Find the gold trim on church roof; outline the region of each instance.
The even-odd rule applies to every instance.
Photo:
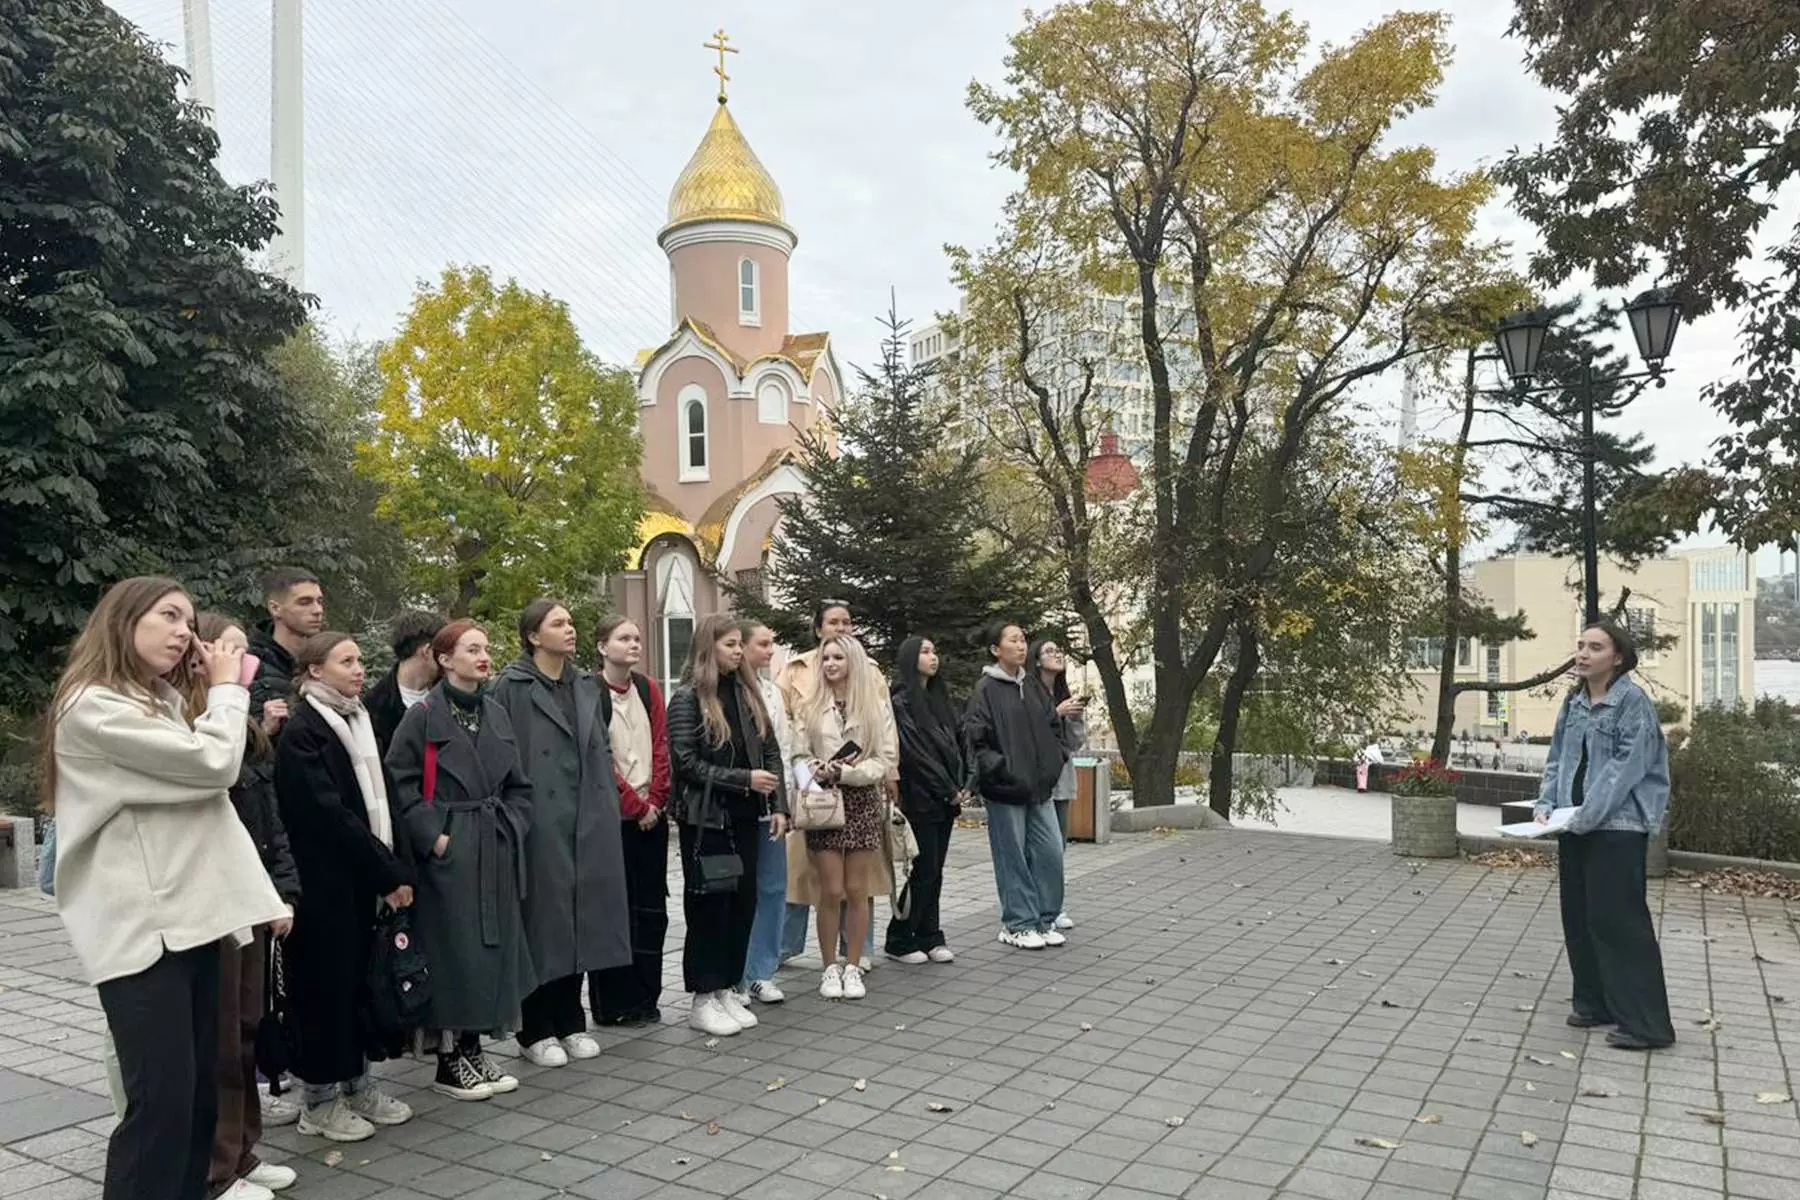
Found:
[[[720,102],[706,134],[669,193],[667,230],[704,221],[740,221],[772,225],[792,234],[786,223],[780,190],[749,145],[724,102]]]
[[[788,335],[783,339],[782,350],[746,360],[723,344],[709,324],[696,318],[685,317],[670,338],[653,350],[641,351],[636,359],[640,383],[651,365],[679,340],[683,333],[691,331],[702,343],[715,352],[727,362],[740,380],[746,377],[755,365],[764,361],[787,362],[795,368],[809,388],[822,358],[829,353],[830,334],[826,332]]]
[[[716,498],[702,515],[694,530],[695,540],[711,564],[718,566],[717,557],[722,547],[724,528],[740,501],[786,462],[797,461],[798,453],[794,446],[783,446],[772,451],[760,467],[738,484]]]

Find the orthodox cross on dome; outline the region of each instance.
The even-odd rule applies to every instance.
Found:
[[[714,33],[713,40],[704,44],[704,48],[718,52],[719,62],[714,71],[719,80],[718,102],[725,105],[727,99],[726,85],[730,78],[726,71],[726,55],[740,53],[737,48],[729,45],[729,37],[721,27]]]

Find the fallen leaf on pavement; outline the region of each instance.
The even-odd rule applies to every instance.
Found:
[[[1092,1024],[1087,1022],[1082,1022],[1079,1027],[1081,1032],[1090,1032],[1093,1028]]]
[[[1526,1054],[1527,1061],[1536,1065],[1545,1066],[1551,1066],[1555,1065],[1554,1061],[1534,1054]]]
[[[1711,1125],[1722,1126],[1726,1124],[1726,1115],[1723,1111],[1713,1110],[1688,1110],[1691,1114],[1699,1117],[1705,1122]]]
[[[787,1082],[784,1077],[777,1077],[775,1080],[765,1086],[765,1092],[772,1092],[784,1088]]]
[[[1788,1093],[1776,1091],[1759,1092],[1755,1097],[1756,1103],[1766,1105],[1790,1103],[1791,1097]]]
[[[1591,1085],[1582,1088],[1580,1093],[1582,1097],[1599,1098],[1611,1098],[1618,1095],[1617,1091],[1609,1086],[1601,1085]]]
[[[1565,1050],[1558,1052],[1562,1058],[1570,1060],[1575,1060],[1578,1056],[1571,1051]]]
[[[1165,1119],[1164,1124],[1169,1127],[1174,1128],[1179,1128],[1185,1124],[1185,1118],[1178,1116],[1172,1116]]]
[[[867,1088],[867,1079],[857,1079],[852,1085],[854,1090],[858,1092],[865,1092]]]
[[[716,1136],[721,1132],[722,1126],[717,1122],[712,1122],[708,1124],[706,1131],[708,1136]]]
[[[1390,1150],[1398,1148],[1398,1143],[1379,1137],[1356,1137],[1355,1143],[1362,1146],[1383,1150]]]
[[[342,1151],[336,1150],[331,1150],[324,1155],[322,1162],[329,1167],[335,1167],[342,1163],[344,1156]]]
[[[1434,1114],[1423,1114],[1413,1118],[1415,1123],[1424,1124],[1440,1124],[1442,1120],[1441,1116]]]
[[[929,1101],[926,1106],[928,1111],[934,1113],[949,1113],[954,1111],[953,1107],[945,1103],[936,1101]]]
[[[1528,1130],[1521,1132],[1520,1137],[1521,1144],[1527,1147],[1536,1146],[1539,1142],[1539,1136],[1532,1132]]]

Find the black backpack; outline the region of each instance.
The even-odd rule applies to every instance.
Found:
[[[636,689],[646,713],[653,712],[651,689],[649,680],[646,675],[633,671],[632,682]],[[597,674],[600,684],[603,721],[610,728],[613,709],[612,689],[605,679]]]
[[[429,965],[412,931],[409,910],[385,908],[377,921],[368,968],[365,1009],[368,1058],[378,1061],[402,1056],[415,1031],[422,1027],[431,998],[432,990]]]

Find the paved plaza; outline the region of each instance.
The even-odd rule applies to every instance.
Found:
[[[811,971],[783,975],[794,997],[749,1034],[708,1045],[670,1009],[660,1030],[603,1034],[603,1057],[551,1072],[516,1063],[524,1088],[484,1104],[461,1104],[430,1094],[428,1069],[412,1062],[380,1068],[419,1116],[362,1144],[335,1147],[280,1129],[267,1138],[267,1155],[301,1169],[295,1200],[474,1200],[877,1197],[1149,1200],[1153,1197],[1526,1200],[1545,1196],[1701,1200],[1713,1197],[1800,1198],[1800,1128],[1791,1096],[1800,1082],[1800,935],[1781,902],[1704,893],[1679,880],[1654,886],[1681,1044],[1651,1058],[1605,1048],[1602,1037],[1568,1029],[1553,872],[1398,860],[1383,843],[1253,831],[1139,835],[1070,850],[1070,910],[1080,923],[1067,950],[1027,953],[999,947],[983,833],[964,829],[954,842],[946,924],[961,959],[951,967],[881,966],[863,1003],[818,1000]],[[95,1198],[110,1118],[101,1063],[101,1016],[70,955],[49,901],[12,891],[0,895],[0,1189],[6,1200]]]

